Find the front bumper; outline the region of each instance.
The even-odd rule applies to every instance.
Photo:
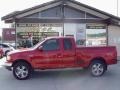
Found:
[[[6,63],[2,66],[5,67],[7,70],[12,71],[12,63]]]

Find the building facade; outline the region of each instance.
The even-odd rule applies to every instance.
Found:
[[[35,44],[39,41],[46,37],[55,36],[69,36],[74,37],[78,46],[103,46],[114,45],[117,47],[118,55],[119,57],[120,55],[120,18],[107,13],[94,8],[76,1],[74,0],[53,0],[55,1],[48,2],[41,5],[37,6],[21,11],[14,12],[10,14],[3,17],[1,18],[6,22],[4,23],[9,23],[14,24],[14,25],[16,32],[16,40],[15,40],[20,46],[24,46],[27,39],[32,38],[32,43]]]
[[[15,43],[15,29],[13,28],[3,28],[2,33],[2,42],[5,43]]]

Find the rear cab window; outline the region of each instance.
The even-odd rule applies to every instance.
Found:
[[[63,39],[63,46],[64,50],[72,50],[73,48],[72,40],[68,38],[64,38],[66,39]]]

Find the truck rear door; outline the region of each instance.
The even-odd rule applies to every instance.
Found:
[[[66,67],[73,67],[75,64],[75,50],[74,41],[72,39],[68,38],[64,38],[63,41],[63,50],[62,51],[63,57],[62,61],[63,59],[63,66]]]

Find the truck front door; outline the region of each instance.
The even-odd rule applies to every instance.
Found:
[[[37,56],[37,60],[35,60],[36,63],[39,68],[43,68],[47,69],[48,67],[48,69],[53,68],[57,68],[61,67],[60,64],[60,63],[62,59],[62,53],[61,48],[60,39],[48,39],[48,40],[44,42],[41,46],[42,47],[42,51],[38,51],[37,55],[35,56]]]

